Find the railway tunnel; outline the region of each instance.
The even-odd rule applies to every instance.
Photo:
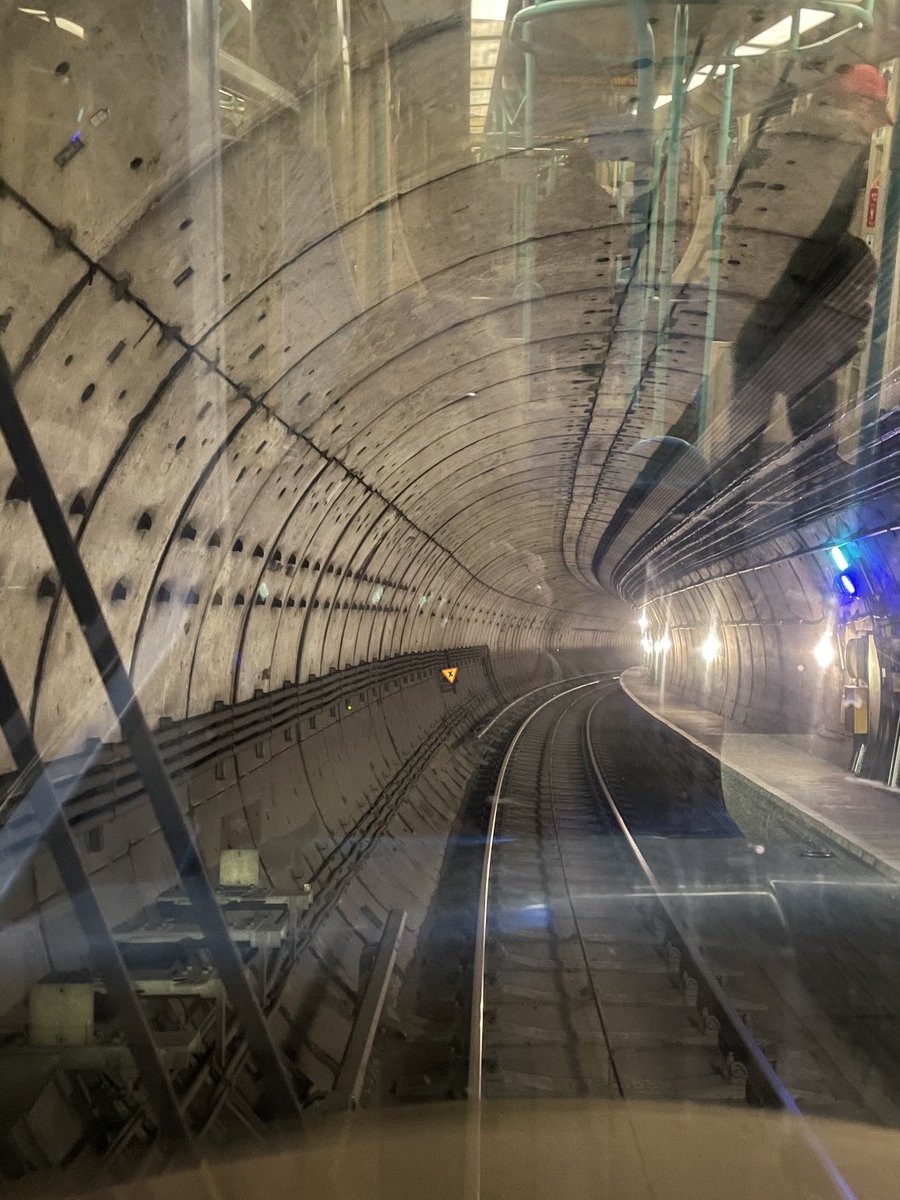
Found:
[[[892,140],[900,30],[894,2],[722,5],[345,1],[189,0],[181,4],[63,0],[4,11],[0,115],[0,342],[5,358],[0,479],[3,693],[0,1169],[13,1178],[77,1178],[86,1163],[125,1171],[165,1128],[166,1104],[182,1134],[220,1148],[239,1131],[261,1137],[273,1112],[465,1098],[470,942],[452,942],[455,905],[477,906],[486,816],[509,740],[534,711],[521,754],[563,693],[608,778],[682,779],[665,815],[640,793],[619,805],[639,840],[672,832],[755,847],[783,826],[785,845],[837,862],[836,888],[864,868],[884,889],[896,882],[900,727],[894,423],[900,152]],[[755,160],[771,122],[815,108],[859,65],[877,73],[886,116],[861,142],[863,201],[851,231],[873,260],[869,313],[852,354],[834,367],[834,411],[796,436],[790,406],[845,329],[840,301],[806,313],[757,374],[774,397],[757,460],[744,470],[733,448],[753,403],[735,404],[736,341],[784,259],[822,219],[814,195],[831,187],[830,155],[808,135],[787,158]],[[571,829],[616,832],[570,798],[585,790],[574,732],[560,724],[533,760],[511,759],[518,804],[530,770],[561,847]],[[834,1089],[839,1112],[895,1123],[895,1074],[875,1085],[858,1063]],[[515,825],[500,805],[499,893],[506,887],[503,841],[536,848],[533,878],[556,878],[541,856],[550,825]],[[570,896],[579,879],[633,878],[615,856],[571,864],[559,850]],[[581,687],[616,688],[628,685],[606,711],[618,759]],[[151,1048],[156,1084],[134,1084],[135,1045]],[[811,939],[809,911],[780,898],[781,912]],[[122,982],[135,1004],[130,1026],[109,998]],[[702,868],[660,859],[682,883]],[[201,914],[228,910],[217,941]],[[812,993],[821,964],[813,957],[799,971]],[[878,1055],[854,1025],[853,1054]],[[859,914],[893,929],[893,908]]]

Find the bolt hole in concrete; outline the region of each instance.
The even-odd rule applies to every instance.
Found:
[[[60,61],[55,68],[55,75],[62,77],[68,75],[70,70],[70,63],[67,61]]]
[[[133,171],[137,171],[142,167],[143,163],[143,158],[138,156],[133,158],[130,162],[130,167]]]

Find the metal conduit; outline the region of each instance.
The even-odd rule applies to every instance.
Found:
[[[729,59],[726,69],[723,101],[720,123],[715,190],[715,204],[711,236],[710,262],[707,303],[707,315],[700,397],[699,425],[696,443],[701,444],[706,430],[708,415],[709,381],[712,362],[712,348],[715,335],[717,298],[720,269],[722,234],[728,190],[726,174],[730,144],[730,128],[735,66],[734,51],[736,47],[732,45],[729,49]]]
[[[664,219],[659,277],[657,335],[651,435],[662,435],[666,429],[666,397],[672,302],[672,279],[674,264],[682,125],[686,84],[684,77],[688,30],[688,5],[680,5],[676,8],[673,41],[671,95],[671,111],[668,135]]]

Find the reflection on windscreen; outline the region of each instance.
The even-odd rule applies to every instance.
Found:
[[[892,1196],[900,1109],[900,620],[895,465],[900,141],[895,147],[900,29],[894,0],[679,4],[638,0],[424,0],[61,1],[46,8],[8,5],[0,25],[0,1178],[23,1196],[178,1187],[215,1196],[295,1193],[299,1178],[332,1194],[543,1195],[550,1188],[631,1196]]]

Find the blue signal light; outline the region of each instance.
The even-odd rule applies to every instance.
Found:
[[[839,583],[842,590],[849,596],[855,596],[857,592],[856,585],[847,573],[842,573],[839,577]]]
[[[847,570],[849,563],[845,555],[840,547],[835,546],[830,549],[830,553],[833,560],[838,569],[843,572]]]

